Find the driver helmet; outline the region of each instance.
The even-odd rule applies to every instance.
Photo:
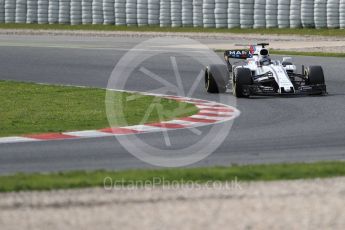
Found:
[[[264,49],[260,50],[260,64],[263,65],[267,65],[271,64],[271,59],[269,55],[269,51],[267,49]]]
[[[262,57],[261,55],[260,61],[261,65],[270,65],[271,63],[271,59],[269,55],[263,55]]]

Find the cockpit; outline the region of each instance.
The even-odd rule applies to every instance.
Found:
[[[259,59],[260,65],[270,65],[271,63],[271,59],[269,53],[270,52],[266,49],[264,48],[260,50]]]

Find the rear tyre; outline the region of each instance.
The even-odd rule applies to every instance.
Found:
[[[305,73],[307,77],[307,81],[305,82],[309,85],[312,85],[325,84],[325,81],[324,74],[323,70],[321,66],[310,66],[310,67],[306,69],[306,73]]]
[[[253,82],[252,77],[251,70],[247,68],[236,68],[234,72],[233,85],[233,94],[238,98],[248,98],[250,95],[250,93],[244,90],[246,85],[252,85]]]
[[[211,65],[206,68],[205,73],[205,88],[208,93],[215,93],[213,94],[220,93],[224,93],[226,90],[226,86],[229,73],[228,69],[226,65]]]

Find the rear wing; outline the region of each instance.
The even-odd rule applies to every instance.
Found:
[[[224,54],[225,59],[226,58],[243,59],[252,58],[253,56],[251,51],[249,50],[238,49],[234,50],[226,50]]]

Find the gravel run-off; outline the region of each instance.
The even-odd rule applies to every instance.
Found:
[[[253,183],[233,182],[226,185],[217,183],[213,186],[192,187],[191,185],[184,187],[152,187],[144,189],[122,188],[106,190],[102,188],[75,190],[66,190],[43,192],[4,193],[0,195],[0,224],[2,230],[13,229],[86,229],[218,229],[342,229],[345,225],[345,177],[329,179],[302,180],[279,182],[257,182]]]

